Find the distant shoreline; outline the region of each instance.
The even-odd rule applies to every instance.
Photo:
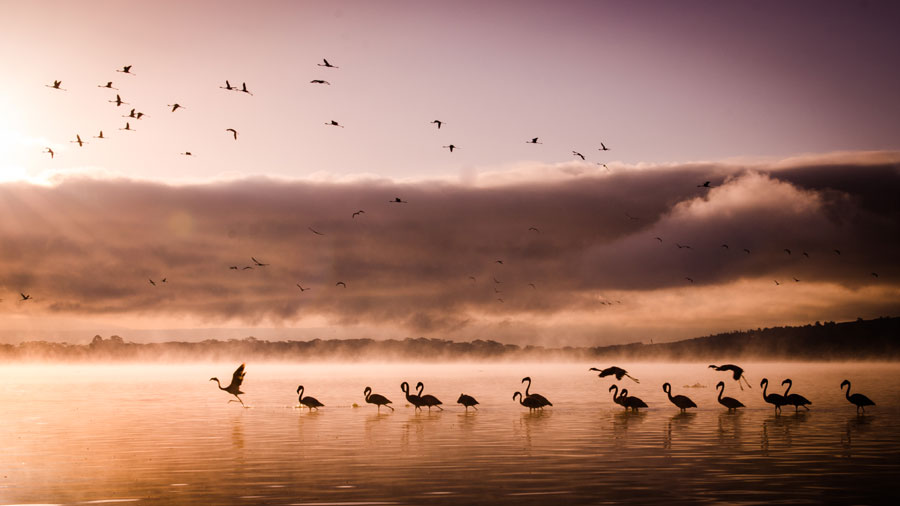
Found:
[[[683,361],[733,359],[804,361],[868,361],[891,362],[900,360],[900,317],[883,317],[875,319],[844,322],[817,322],[803,326],[779,327],[724,333],[673,342],[653,344],[636,343],[593,347],[564,347],[520,346],[489,340],[462,342],[430,338],[373,340],[369,339],[344,339],[297,341],[270,341],[253,338],[222,340],[211,339],[198,342],[131,343],[118,336],[106,338],[95,336],[91,343],[82,345],[42,341],[27,341],[18,345],[0,344],[0,363],[43,361],[86,362],[99,361],[128,362],[260,361],[283,362],[342,361],[346,362],[493,361],[586,361],[604,359],[635,361]]]

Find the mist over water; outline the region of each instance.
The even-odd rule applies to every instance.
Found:
[[[741,390],[728,373],[710,370],[707,363],[618,363],[641,381],[598,377],[587,368],[614,365],[606,363],[352,364],[268,364],[248,362],[243,386],[245,409],[208,379],[216,375],[226,385],[238,363],[108,365],[95,363],[10,365],[0,366],[0,444],[5,450],[0,481],[0,504],[44,503],[61,504],[126,500],[139,503],[272,504],[446,504],[491,503],[522,504],[624,502],[642,503],[753,502],[882,502],[900,491],[895,479],[900,471],[900,365],[863,363],[741,363],[753,388]],[[768,377],[771,392],[783,393],[782,379],[792,378],[794,391],[813,401],[809,412],[788,407],[779,416],[763,401],[759,381]],[[405,402],[400,382],[425,382],[425,391],[443,400],[444,412],[417,412]],[[533,379],[531,393],[543,393],[554,405],[536,414],[510,399],[525,375]],[[608,387],[616,383],[651,406],[635,415],[612,403]],[[851,379],[853,392],[864,393],[878,404],[859,417],[838,386],[843,379]],[[682,415],[660,388],[668,380],[676,393],[691,397],[700,406]],[[747,407],[731,415],[716,402],[716,382],[726,381],[725,395],[741,400]],[[315,412],[298,409],[296,390],[299,384],[326,406]],[[393,400],[394,412],[364,403],[365,386]],[[461,392],[478,398],[480,411],[467,413],[455,401]]]

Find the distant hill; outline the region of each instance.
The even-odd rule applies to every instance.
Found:
[[[37,341],[24,342],[18,345],[0,345],[0,361],[64,360],[180,361],[210,360],[235,361],[258,360],[300,361],[341,360],[355,361],[388,360],[588,360],[604,358],[627,360],[692,360],[748,358],[790,360],[900,360],[900,317],[883,317],[877,319],[838,323],[832,322],[810,324],[799,327],[779,327],[724,333],[675,342],[652,344],[637,343],[598,347],[565,347],[519,346],[488,340],[465,342],[423,338],[398,340],[346,339],[298,341],[266,341],[251,337],[221,341],[213,339],[197,342],[130,343],[117,335],[105,339],[98,335],[87,345]]]

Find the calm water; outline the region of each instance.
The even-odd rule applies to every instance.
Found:
[[[230,396],[207,381],[212,375],[229,381],[236,364],[154,365],[0,365],[0,504],[94,504],[128,502],[151,504],[451,504],[474,503],[539,504],[661,503],[886,502],[900,494],[900,364],[743,364],[754,388],[741,391],[728,374],[712,371],[703,364],[621,364],[642,382],[619,381],[651,406],[646,412],[628,415],[610,401],[611,378],[600,379],[587,368],[611,364],[345,365],[247,364],[245,407],[227,401]],[[758,383],[764,375],[777,385],[790,376],[795,391],[813,400],[812,411],[796,414],[789,407],[778,417],[762,399]],[[446,411],[417,413],[406,405],[399,383],[425,381],[426,390],[444,401]],[[555,405],[535,415],[510,399],[526,374],[534,379],[532,391],[547,396]],[[838,385],[845,378],[879,405],[861,417],[845,399]],[[660,384],[670,381],[675,394],[689,395],[701,407],[683,415],[667,401]],[[726,395],[743,400],[748,409],[729,415],[715,400],[715,382],[726,379]],[[365,404],[361,391],[366,385],[394,400],[394,413]],[[297,409],[295,389],[299,385],[328,406],[315,413]],[[480,411],[466,413],[454,402],[462,391],[480,400]],[[684,388],[699,383],[707,388]]]

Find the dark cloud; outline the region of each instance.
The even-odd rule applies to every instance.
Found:
[[[531,321],[562,314],[589,315],[622,311],[645,294],[674,289],[716,290],[746,280],[814,283],[851,291],[875,287],[898,287],[900,248],[900,173],[897,163],[797,163],[785,166],[700,164],[635,168],[596,172],[577,166],[543,169],[556,177],[484,177],[482,186],[435,182],[403,183],[376,180],[341,183],[289,182],[259,179],[181,186],[126,180],[66,179],[51,187],[17,184],[0,185],[0,283],[7,312],[19,311],[13,302],[19,291],[34,294],[34,308],[53,314],[187,317],[213,324],[232,322],[249,325],[320,317],[341,325],[389,325],[415,332],[466,333],[466,329],[515,327],[519,336]],[[868,308],[898,307],[881,295]],[[864,312],[867,302],[854,299],[853,308]],[[270,266],[256,266],[251,256]],[[709,179],[712,188],[697,187]],[[312,289],[301,293],[296,283]],[[409,203],[389,202],[398,196]],[[650,309],[636,317],[652,317]]]

